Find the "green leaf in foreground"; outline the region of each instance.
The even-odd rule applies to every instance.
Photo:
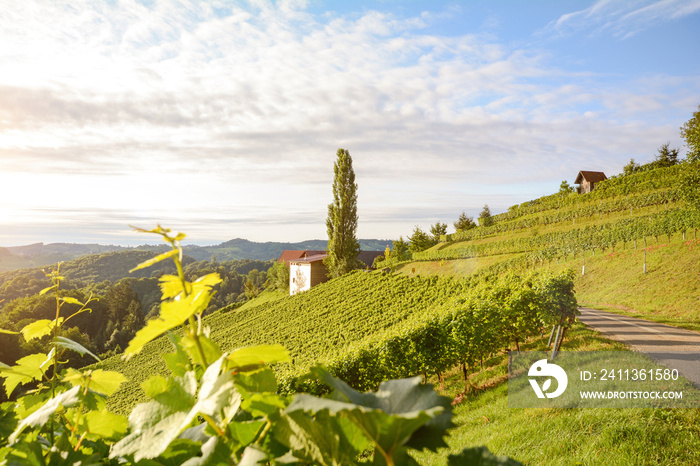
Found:
[[[177,327],[196,313],[198,308],[205,309],[209,302],[211,296],[207,296],[204,302],[194,303],[195,299],[194,294],[189,297],[172,301],[166,301],[161,304],[161,311],[158,318],[149,320],[145,326],[137,332],[135,336],[130,342],[124,353],[124,358],[128,360],[132,356],[140,352],[144,345],[166,332]]]
[[[79,343],[64,337],[59,336],[54,339],[56,346],[65,348],[74,351],[78,353],[82,356],[87,354],[93,358],[100,363],[100,358],[87,349]]]
[[[12,394],[17,385],[27,383],[36,380],[40,380],[44,374],[43,367],[49,357],[45,354],[37,353],[22,358],[16,361],[16,364],[8,369],[1,369],[0,376],[5,378],[5,390],[8,397]]]
[[[291,359],[287,351],[282,345],[277,344],[275,345],[263,345],[241,348],[233,351],[228,357],[228,368],[250,368],[266,364],[270,364],[286,362],[290,362]]]
[[[60,326],[64,318],[60,317],[57,323],[55,320],[41,319],[33,322],[23,327],[21,332],[25,340],[28,342],[34,339],[40,338],[51,333],[54,329],[56,325]]]
[[[51,399],[40,408],[25,418],[21,420],[15,431],[8,439],[10,443],[14,443],[23,430],[27,427],[32,427],[43,426],[56,411],[61,407],[66,408],[71,407],[79,401],[78,394],[81,388],[77,386],[63,393],[62,393]]]
[[[438,395],[433,389],[431,385],[422,385],[420,376],[407,379],[391,380],[381,383],[377,392],[361,393],[353,389],[344,382],[331,376],[328,371],[316,365],[310,370],[317,378],[333,388],[332,398],[340,401],[352,403],[364,407],[379,410],[388,414],[402,416],[408,419],[415,418],[417,425],[418,413],[423,412],[430,414],[430,419],[419,426],[415,433],[406,440],[406,445],[416,449],[428,449],[434,451],[438,448],[447,446],[443,439],[445,432],[454,425],[451,420],[452,412],[450,398]],[[408,428],[413,422],[404,422]]]
[[[354,455],[369,442],[375,443],[375,464],[416,464],[407,454],[409,448],[434,450],[441,446],[446,446],[442,438],[448,428],[452,427],[450,403],[449,398],[437,395],[431,386],[422,385],[419,377],[383,382],[377,392],[359,393],[320,367],[313,367],[312,374],[334,389],[330,399],[324,399],[305,394],[295,395],[291,404],[285,411],[276,433],[297,455],[310,461],[332,464],[346,464],[348,450]],[[325,426],[331,426],[334,433],[343,432],[343,439],[324,432]]]
[[[81,372],[72,368],[69,368],[62,380],[70,383],[75,386],[81,386],[86,387],[96,392],[109,396],[116,392],[123,383],[128,379],[119,372],[111,371],[105,371],[100,369]]]
[[[221,411],[225,411],[226,421],[231,419],[240,404],[240,396],[234,389],[233,376],[227,371],[222,371],[224,356],[210,365],[202,376],[200,389],[197,394],[197,384],[194,372],[187,372],[184,377],[176,377],[168,379],[161,377],[155,377],[144,383],[143,388],[153,401],[137,405],[128,418],[132,433],[125,437],[112,448],[110,457],[134,455],[136,461],[145,458],[154,458],[166,451],[171,442],[201,414],[217,419]]]
[[[180,254],[180,250],[174,249],[158,255],[150,259],[139,264],[134,268],[128,271],[130,273],[142,269],[149,267],[157,263]]]

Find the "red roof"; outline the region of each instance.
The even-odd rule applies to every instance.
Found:
[[[309,250],[285,250],[282,254],[278,260],[278,262],[283,262],[288,265],[290,261],[294,260],[295,261],[304,257],[305,256],[307,257],[326,253],[325,251]]]
[[[592,171],[580,171],[574,183],[575,184],[581,184],[583,180],[596,183],[607,179],[606,175],[602,172]]]
[[[289,263],[293,262],[298,263],[309,263],[321,261],[325,259],[328,255],[327,253],[323,252],[324,253],[305,256],[298,259],[290,259]]]

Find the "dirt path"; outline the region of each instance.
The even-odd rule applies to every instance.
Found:
[[[640,319],[587,308],[580,308],[581,314],[578,319],[589,327],[612,339],[629,345],[631,349],[648,355],[654,360],[671,368],[675,368],[681,374],[700,388],[700,333]]]

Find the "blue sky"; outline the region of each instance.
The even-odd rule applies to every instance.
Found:
[[[666,141],[686,154],[678,129],[700,105],[700,61],[695,46],[700,40],[700,0],[486,1],[393,1],[361,2],[293,1],[209,2],[137,1],[81,2],[27,1],[9,3],[0,8],[0,231],[0,246],[57,241],[139,245],[148,239],[130,231],[128,224],[151,228],[156,222],[188,233],[192,244],[213,244],[239,236],[257,241],[295,241],[325,237],[325,218],[331,197],[333,162],[338,147],[351,151],[359,187],[359,237],[392,239],[440,221],[452,225],[462,211],[475,217],[487,202],[493,212],[556,191],[562,179],[572,183],[579,170],[601,170],[614,176],[630,158],[646,163]]]

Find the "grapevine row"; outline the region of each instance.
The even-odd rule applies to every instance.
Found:
[[[542,260],[546,260],[578,253],[586,250],[607,249],[616,245],[653,236],[657,238],[664,235],[670,236],[676,233],[700,228],[700,219],[696,213],[682,209],[674,209],[645,216],[618,220],[597,225],[590,225],[585,227],[562,232],[554,232],[533,236],[523,237],[502,241],[478,244],[466,247],[421,252],[413,254],[413,261],[428,261],[471,258],[499,254],[527,253],[535,255]]]

